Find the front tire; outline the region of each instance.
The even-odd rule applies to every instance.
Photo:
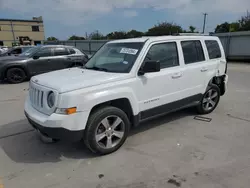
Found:
[[[218,86],[214,84],[210,85],[205,93],[202,98],[202,99],[197,107],[197,112],[200,114],[208,114],[212,112],[217,106],[219,102],[220,98],[220,90]]]
[[[8,82],[12,84],[15,84],[20,83],[24,81],[26,77],[26,75],[23,69],[19,68],[11,68],[7,70],[6,77]]]
[[[93,152],[102,155],[108,154],[114,152],[120,148],[124,143],[128,135],[130,128],[130,122],[125,112],[118,108],[110,106],[108,106],[99,109],[93,112],[90,116],[85,130],[84,141],[86,146]]]

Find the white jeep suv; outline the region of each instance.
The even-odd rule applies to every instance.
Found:
[[[207,36],[164,36],[160,37],[146,37],[112,41],[105,44],[88,62],[85,67],[66,69],[31,77],[29,93],[25,103],[25,113],[32,126],[45,136],[54,139],[65,139],[75,141],[83,139],[88,148],[92,151],[99,154],[107,154],[115,151],[122,146],[128,135],[131,126],[136,126],[141,122],[148,119],[187,107],[196,106],[198,113],[205,114],[212,112],[218,104],[221,96],[225,93],[228,78],[226,74],[227,64],[222,44],[217,37]]]

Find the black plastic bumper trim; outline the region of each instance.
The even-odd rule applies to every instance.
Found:
[[[43,134],[51,138],[56,139],[68,141],[74,141],[72,142],[79,141],[83,138],[84,132],[84,131],[85,130],[75,131],[68,130],[64,128],[55,128],[45,127],[37,123],[30,119],[28,114],[25,111],[25,114],[29,122],[32,126],[34,129],[38,130]]]

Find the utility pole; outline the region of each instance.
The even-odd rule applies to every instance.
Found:
[[[208,14],[207,13],[203,13],[204,17],[203,30],[203,35],[205,31],[206,22],[206,18]]]

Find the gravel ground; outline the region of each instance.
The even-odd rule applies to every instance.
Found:
[[[0,84],[0,187],[9,188],[70,188],[119,188],[170,188],[174,187],[195,188],[237,188],[249,188],[250,182],[250,84],[250,64],[229,63],[229,86],[227,94],[222,97],[217,109],[205,117],[212,118],[211,122],[194,120],[195,113],[190,108],[143,124],[133,130],[127,141],[119,151],[110,155],[99,157],[93,155],[80,143],[67,143],[45,144],[41,143],[36,134],[29,125],[23,113],[23,106],[28,87],[28,82],[16,85]]]

